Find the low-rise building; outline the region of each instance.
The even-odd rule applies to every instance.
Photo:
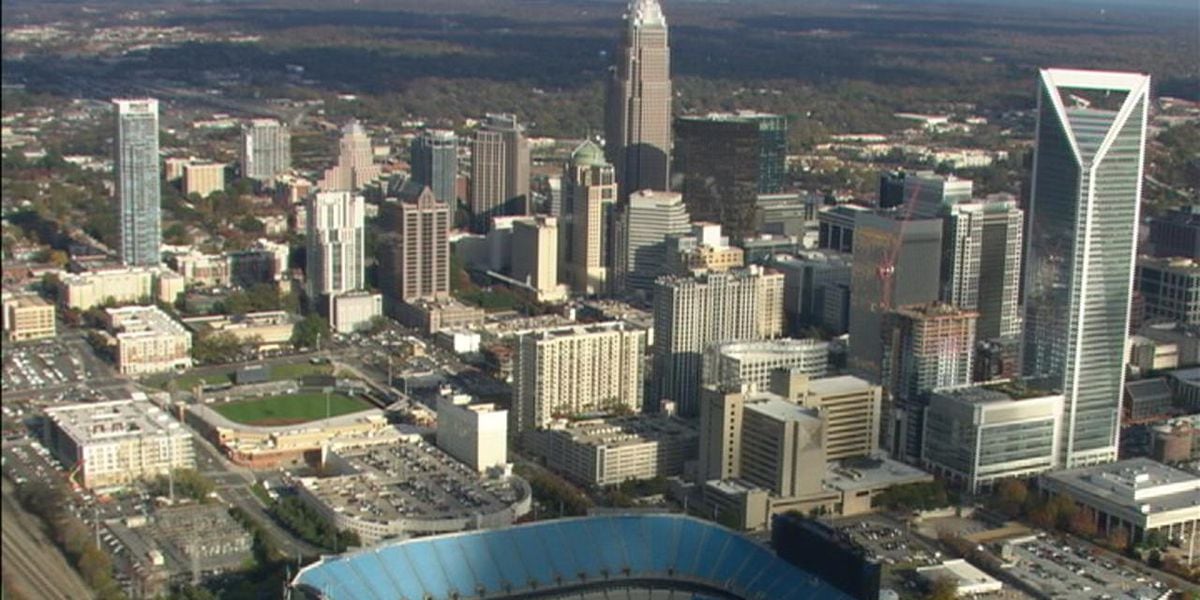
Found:
[[[1122,425],[1128,425],[1155,421],[1169,416],[1173,411],[1173,399],[1174,395],[1167,377],[1157,377],[1148,379],[1126,381],[1122,415]]]
[[[1168,373],[1167,377],[1173,391],[1176,404],[1181,407],[1187,412],[1200,412],[1200,367],[1181,369]]]
[[[224,255],[205,254],[197,251],[173,254],[168,256],[167,263],[172,269],[181,275],[189,285],[198,285],[206,287],[215,287],[228,286],[230,282],[230,275],[229,262]]]
[[[967,387],[933,393],[925,412],[922,463],[925,468],[963,486],[973,494],[990,488],[1000,479],[1032,476],[1055,468],[1059,452],[1059,436],[1063,415],[1063,396],[1059,394],[1034,395],[1020,398],[998,390],[979,387]]]
[[[22,341],[54,337],[56,333],[55,307],[34,293],[12,293],[5,291],[3,295],[3,325],[6,339],[13,341]]]
[[[1138,257],[1135,278],[1135,288],[1145,300],[1145,316],[1150,319],[1164,319],[1190,325],[1200,325],[1200,261],[1190,257],[1157,258],[1148,256]]]
[[[64,276],[58,280],[58,298],[62,307],[82,311],[112,301],[119,304],[151,302],[155,300],[167,303],[173,303],[186,286],[183,277],[175,272],[159,268],[130,267],[103,269]]]
[[[105,311],[110,342],[114,347],[114,355],[119,372],[128,375],[140,375],[165,372],[190,368],[192,364],[191,350],[192,344],[192,334],[180,323],[156,306],[127,306],[118,308],[110,308]]]
[[[190,162],[182,166],[183,191],[185,195],[196,194],[203,198],[207,197],[214,192],[224,190],[225,186],[225,165],[217,163]]]
[[[917,574],[931,586],[940,580],[950,580],[955,586],[955,597],[973,597],[979,595],[999,592],[1003,587],[1002,583],[979,569],[964,559],[954,559],[935,565],[920,567],[916,569]]]
[[[666,239],[666,272],[682,275],[705,272],[720,273],[743,267],[745,264],[743,248],[730,245],[728,237],[723,236],[720,223],[693,223],[692,232],[687,235],[669,235]]]
[[[46,445],[69,471],[71,479],[88,488],[106,488],[122,486],[137,480],[153,478],[175,469],[194,468],[195,461],[192,435],[165,412],[138,394],[135,399],[46,407]]]
[[[381,294],[364,291],[353,291],[332,296],[330,300],[330,324],[333,330],[340,333],[351,333],[357,330],[368,326],[374,318],[382,316],[383,310],[383,300]]]
[[[199,337],[221,332],[231,333],[241,342],[247,344],[254,342],[258,353],[278,351],[290,345],[297,319],[285,311],[264,311],[237,315],[211,315],[183,318],[183,323]]]
[[[1196,533],[1196,527],[1200,526],[1200,476],[1144,458],[1135,458],[1101,465],[1046,473],[1039,477],[1039,489],[1050,495],[1067,495],[1080,505],[1087,508],[1102,535],[1119,528],[1125,529],[1132,543],[1140,542],[1149,532],[1159,532],[1168,539],[1187,540]]]
[[[1151,427],[1151,456],[1154,460],[1165,463],[1179,463],[1200,460],[1200,413],[1172,419],[1163,423]]]
[[[507,438],[508,412],[491,403],[473,403],[470,395],[442,395],[437,402],[437,446],[473,469],[482,472],[495,468],[503,468],[508,464],[507,453]]]
[[[685,422],[663,415],[632,415],[627,416],[575,421],[558,421],[547,428],[527,433],[525,438],[532,452],[545,459],[549,468],[578,483],[593,486],[615,485],[627,481],[679,475],[683,473],[684,463],[696,454],[698,446],[698,432]]]

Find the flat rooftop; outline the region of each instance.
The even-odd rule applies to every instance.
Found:
[[[76,404],[46,408],[45,415],[78,444],[106,442],[145,436],[191,436],[188,432],[165,412],[147,400],[141,399],[131,399],[104,402]]]
[[[869,389],[874,386],[869,381],[852,375],[831,376],[809,380],[808,389],[810,393],[822,396],[839,395],[859,392]]]
[[[815,411],[783,399],[773,394],[761,395],[756,394],[748,396],[745,405],[745,410],[755,412],[779,421],[792,421],[819,420],[820,418]]]
[[[917,568],[917,573],[929,581],[935,581],[944,577],[955,581],[959,588],[971,588],[977,586],[988,586],[998,588],[1002,585],[999,581],[985,573],[964,559],[945,561],[942,564]]]
[[[114,329],[120,331],[116,334],[118,339],[134,337],[149,337],[163,335],[191,335],[185,326],[159,308],[152,306],[129,306],[118,308],[110,308],[106,311]]]
[[[547,430],[547,433],[569,436],[573,443],[596,447],[602,446],[609,447],[627,446],[649,442],[699,436],[697,430],[681,420],[657,415],[633,415],[629,416],[587,420],[573,422],[561,428]]]
[[[881,457],[877,458],[855,458],[827,464],[825,476],[823,480],[826,486],[842,492],[849,492],[880,489],[896,485],[932,481],[933,475],[915,467],[888,458]]]
[[[1167,512],[1193,507],[1200,513],[1200,476],[1145,458],[1135,458],[1096,466],[1046,473],[1042,477],[1060,484],[1079,494],[1085,494],[1145,515]]]
[[[491,514],[509,507],[520,499],[519,489],[511,478],[487,479],[424,440],[337,453],[349,467],[348,474],[322,478],[305,478],[300,481],[314,495],[337,512],[365,520],[383,523],[401,519],[431,520],[461,518],[479,514]]]

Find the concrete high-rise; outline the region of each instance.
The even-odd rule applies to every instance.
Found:
[[[381,166],[374,164],[372,142],[366,131],[357,120],[352,120],[342,128],[342,135],[339,141],[339,150],[337,164],[326,170],[318,187],[324,191],[351,191],[359,189],[378,178],[381,173]]]
[[[450,293],[450,255],[449,232],[451,220],[451,208],[435,196],[429,187],[423,187],[418,190],[410,188],[409,194],[396,205],[387,207],[395,216],[396,233],[388,234],[382,242],[380,257],[380,283],[391,308],[396,301],[408,303],[418,300],[440,300],[448,298]]]
[[[1040,71],[1037,123],[1025,267],[1024,373],[1062,391],[1064,398],[1064,424],[1060,466],[1069,468],[1116,460],[1119,416],[1128,350],[1125,340],[1128,329],[1143,173],[1150,78],[1145,74],[1049,69]]]
[[[154,99],[114,99],[113,103],[117,112],[114,162],[116,187],[120,213],[120,256],[123,263],[129,266],[153,266],[161,263],[161,194],[158,119],[158,101]]]
[[[774,370],[771,374],[769,387],[772,392],[800,405],[817,411],[825,421],[826,429],[825,451],[827,460],[831,461],[873,455],[878,448],[882,414],[882,388],[858,377],[847,375],[812,379],[799,368]]]
[[[811,339],[778,339],[759,341],[715,343],[705,350],[703,360],[702,384],[728,390],[746,389],[769,390],[772,374],[776,369],[787,369],[813,378],[825,376],[828,368],[829,343]]]
[[[920,218],[928,218],[939,217],[947,213],[953,206],[972,201],[973,185],[972,181],[958,178],[952,175],[939,175],[932,171],[919,171],[920,172],[906,174],[902,181],[903,191],[903,204],[912,216]]]
[[[476,132],[471,142],[471,153],[472,157],[469,205],[472,217],[472,229],[478,232],[487,232],[493,217],[505,215],[522,215],[531,213],[530,200],[530,148],[523,129],[514,114],[489,114]]]
[[[1023,222],[1024,215],[1014,199],[1006,199],[950,205],[945,217],[940,299],[961,308],[979,312],[977,338],[983,340],[1020,335],[1019,297]]]
[[[564,270],[574,292],[586,294],[600,294],[608,291],[617,251],[613,243],[613,225],[618,189],[613,166],[606,161],[602,150],[594,142],[586,141],[573,152],[564,172],[563,185],[565,227],[561,233],[566,241]]]
[[[349,191],[319,192],[311,196],[307,202],[306,276],[309,297],[311,302],[322,296],[330,296],[364,288],[365,227],[365,204],[362,196],[358,196]]]
[[[518,220],[513,223],[511,277],[525,283],[535,290],[540,298],[557,297],[559,288],[558,277],[558,246],[559,240],[558,221],[555,217],[539,216]]]
[[[923,416],[929,393],[935,390],[962,387],[970,384],[972,380],[977,313],[939,302],[904,306],[885,314],[882,324],[883,349],[881,379],[888,402],[885,445],[896,458],[912,462],[920,458]]]
[[[904,219],[899,215],[888,213],[860,212],[855,216],[851,278],[849,325],[849,368],[872,381],[880,381],[882,352],[881,321],[885,313],[898,306],[934,301],[938,296],[942,227],[941,219]]]
[[[707,273],[684,277],[666,276],[656,282],[654,293],[654,318],[655,328],[654,361],[655,377],[659,385],[656,400],[671,400],[677,403],[680,413],[686,416],[695,416],[697,412],[703,354],[710,344],[718,342],[765,339],[778,337],[782,332],[783,275],[756,267],[724,273]]]
[[[431,188],[434,197],[452,207],[456,206],[458,198],[457,189],[458,161],[458,138],[452,130],[431,130],[424,131],[413,139],[410,146],[410,157],[411,179],[418,186]]]
[[[737,240],[753,237],[756,232],[758,194],[775,194],[783,189],[786,174],[787,130],[786,116],[744,111],[736,113],[715,113],[704,116],[682,117],[675,122],[675,177],[679,182],[692,219],[720,222],[730,236]]]
[[[667,23],[658,0],[631,0],[625,14],[626,28],[608,84],[606,96],[605,151],[609,161],[615,165],[622,198],[640,189],[668,190],[671,144],[672,87],[670,77],[670,54]]]
[[[521,335],[518,339],[514,364],[513,403],[510,413],[510,430],[520,432],[545,427],[554,419],[603,412],[639,412],[642,406],[643,392],[643,366],[647,331],[621,322],[609,322],[537,331]]]
[[[277,176],[291,169],[291,136],[289,126],[274,119],[253,119],[242,125],[240,151],[241,176],[263,182],[270,182]]]
[[[666,238],[671,235],[684,235],[691,231],[690,219],[680,193],[646,190],[640,190],[631,194],[624,215],[626,222],[626,232],[625,263],[627,271],[624,277],[625,286],[630,289],[648,292],[653,288],[654,280],[666,272]]]

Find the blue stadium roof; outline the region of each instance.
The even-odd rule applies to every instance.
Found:
[[[531,593],[617,585],[671,587],[728,598],[755,600],[849,600],[849,596],[811,574],[777,558],[771,550],[729,529],[690,517],[666,514],[606,516],[555,520],[504,528],[421,538],[386,544],[323,559],[303,569],[292,582],[295,591],[332,600],[435,600],[526,597]]]

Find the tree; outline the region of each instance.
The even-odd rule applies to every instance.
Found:
[[[1016,516],[1020,513],[1029,495],[1028,487],[1025,482],[1017,479],[1007,479],[1002,481],[997,485],[994,496],[996,509],[1011,517]]]
[[[955,581],[947,577],[938,577],[932,584],[928,595],[926,596],[927,600],[954,600],[958,597],[957,592],[957,585]]]
[[[243,342],[232,332],[222,331],[201,336],[193,345],[192,352],[193,359],[200,364],[218,364],[228,362],[236,358],[243,350]]]
[[[1109,530],[1106,540],[1107,545],[1115,551],[1122,552],[1128,548],[1130,540],[1128,532],[1126,528],[1118,525]]]
[[[327,322],[317,314],[312,314],[307,316],[295,326],[292,339],[292,344],[298,348],[315,348],[319,340],[327,340],[329,336],[329,327]]]
[[[1089,509],[1075,511],[1075,514],[1070,518],[1069,529],[1073,533],[1082,537],[1089,538],[1094,538],[1098,531],[1095,512]]]

